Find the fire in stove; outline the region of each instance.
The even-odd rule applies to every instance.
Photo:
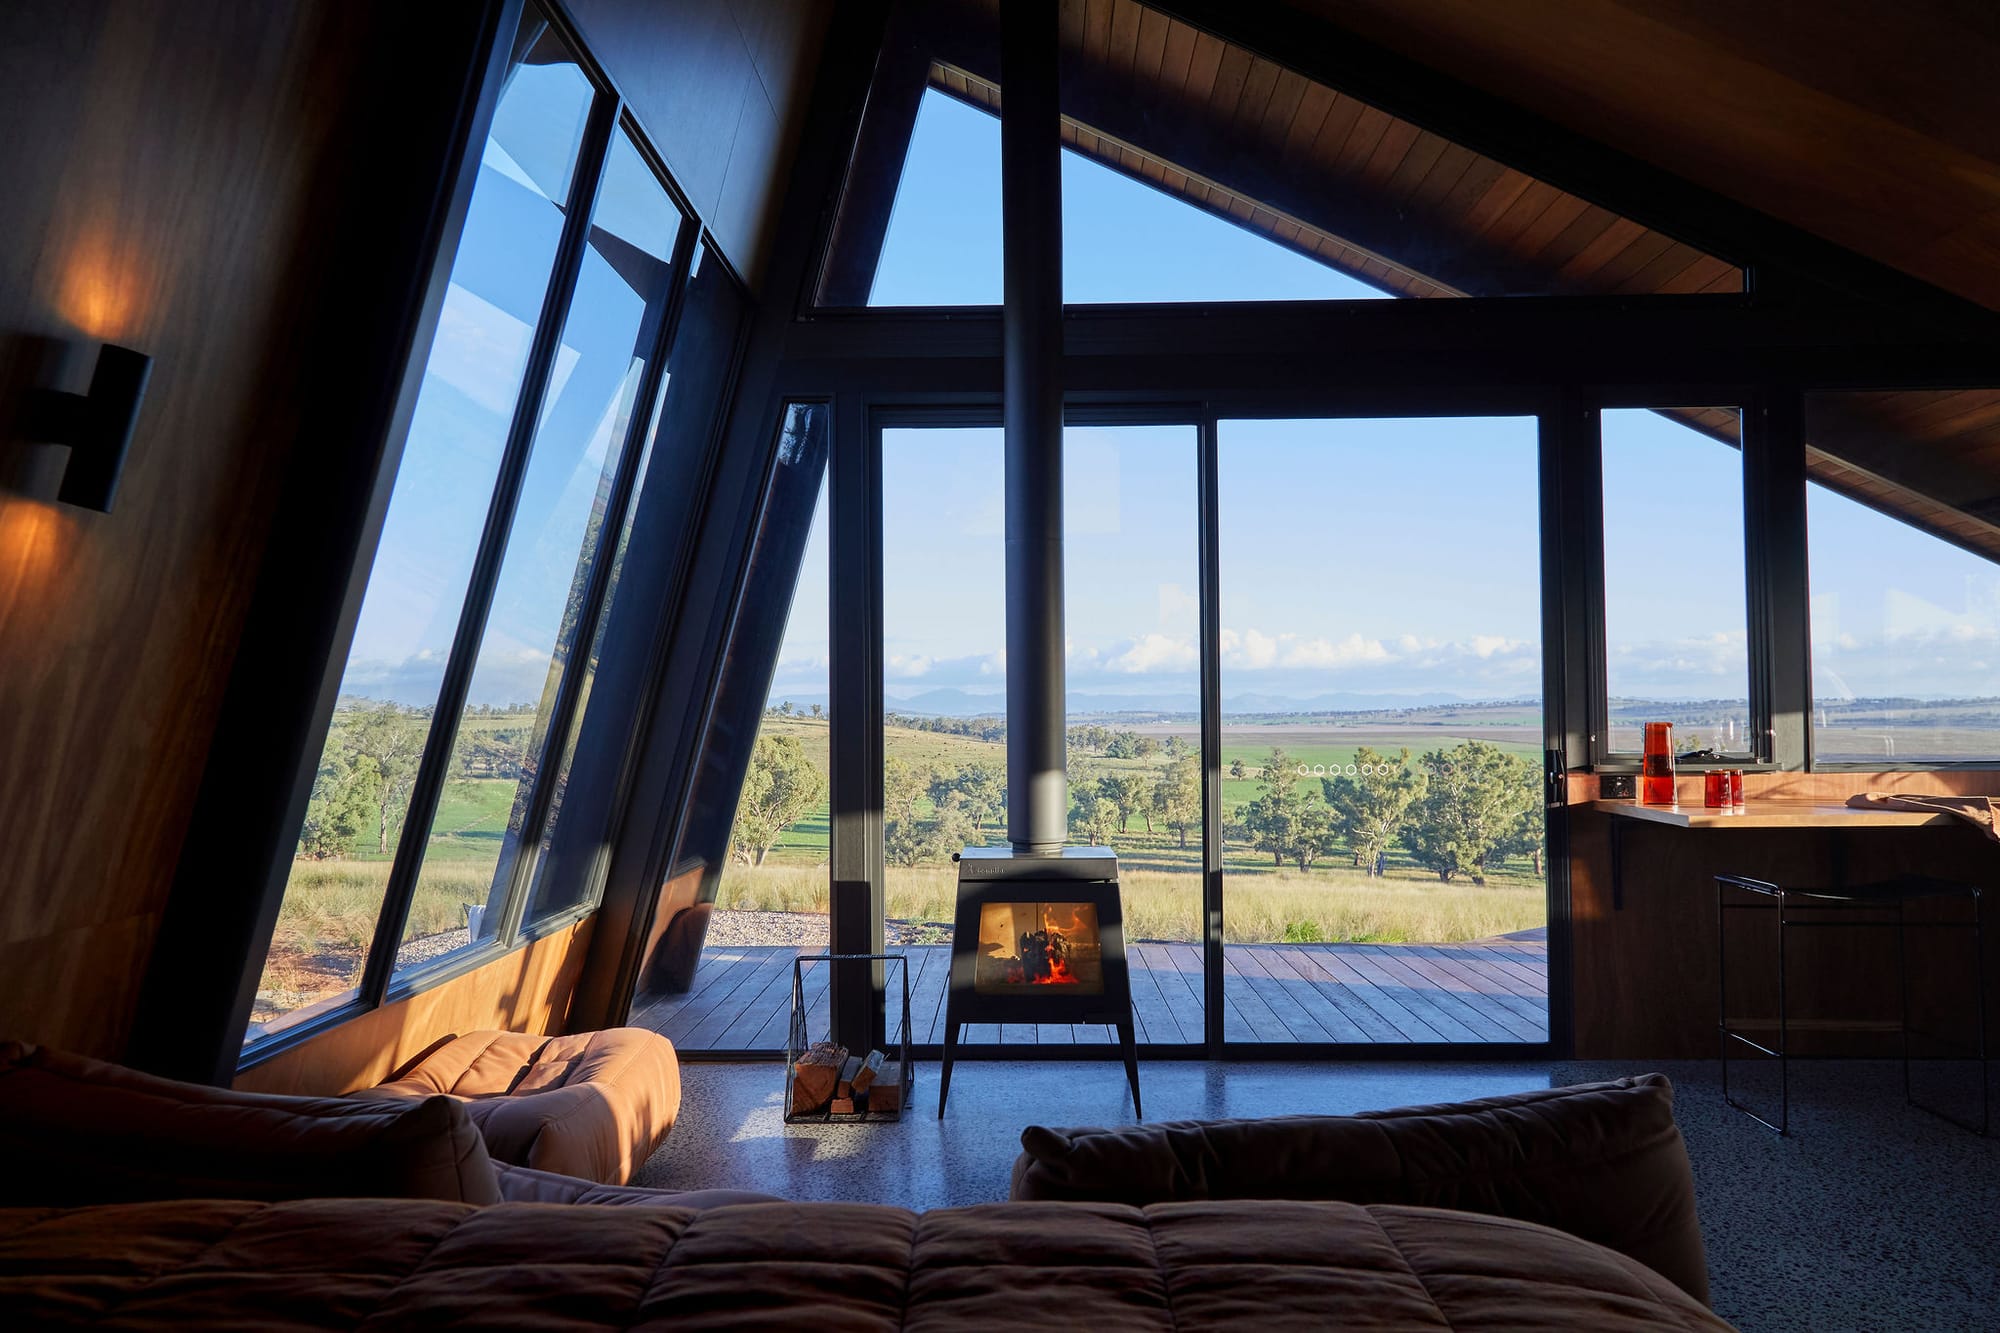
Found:
[[[1123,939],[1123,919],[1116,854],[1104,847],[1067,847],[1054,854],[1020,854],[1009,848],[967,847],[961,855],[941,1057],[939,1113],[943,1114],[952,1069],[967,1024],[995,1024],[1002,1036],[1019,1025],[1105,1025],[1115,1028],[1137,1114],[1140,1108],[1135,1033]]]
[[[1104,987],[1102,953],[1096,905],[1077,902],[989,902],[981,905],[978,949],[974,977],[974,992],[989,995],[1017,994],[1041,986],[1075,987],[1075,995],[1101,995]]]

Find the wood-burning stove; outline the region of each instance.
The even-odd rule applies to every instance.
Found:
[[[942,1118],[961,1027],[967,1022],[1100,1023],[1116,1025],[1137,1114],[1139,1087],[1115,853],[1104,847],[1066,847],[1068,815],[1064,667],[1062,280],[1060,248],[1043,243],[1061,232],[1061,116],[1058,93],[1059,29],[1053,3],[1019,3],[1001,7],[1001,65],[1007,94],[1001,120],[1003,252],[1007,760],[1009,848],[967,848],[961,856],[939,1101]]]
[[[963,1023],[1018,1023],[1107,1024],[1116,1028],[1137,1115],[1142,1115],[1116,856],[1108,847],[1066,847],[1052,854],[1021,854],[1004,847],[975,847],[961,852],[949,986],[946,1003],[938,1115],[943,1115]]]

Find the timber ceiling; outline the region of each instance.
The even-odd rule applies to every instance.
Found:
[[[2000,78],[2000,21],[1974,6],[1944,4],[1935,25],[1859,0],[1831,0],[1808,21],[1789,7],[1734,6],[1715,0],[1492,4],[1479,0],[1287,0],[1322,19],[1329,43],[1343,28],[1701,186],[1968,298],[2000,308],[2000,128],[1991,90]],[[1401,297],[1724,293],[1743,290],[1742,268],[1300,74],[1281,62],[1136,0],[1062,0],[1064,141],[1071,149]],[[1815,481],[1957,544],[2000,560],[2000,389],[1822,397],[1809,414],[1808,470]],[[928,76],[934,89],[998,111],[997,0],[959,0]],[[1887,47],[1933,60],[1939,80],[1873,65],[1872,21],[1891,29]],[[1733,415],[1675,414],[1715,437],[1738,443]]]
[[[1740,268],[1312,80],[1137,0],[1067,0],[1061,6],[1064,136],[1071,148],[1401,297],[1741,292]],[[994,110],[999,96],[990,42],[967,47],[979,63],[941,61],[933,70],[934,86]],[[980,0],[974,26],[991,33],[997,24],[998,0]]]
[[[1965,298],[2000,310],[2000,7],[1987,0],[1925,0],[1921,3],[1848,0],[1749,4],[1728,0],[1285,0],[1302,11],[1580,134]]]

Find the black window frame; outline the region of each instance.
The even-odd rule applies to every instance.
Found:
[[[1637,773],[1642,765],[1639,751],[1615,749],[1610,742],[1610,689],[1608,652],[1603,473],[1603,412],[1611,410],[1665,411],[1678,407],[1703,407],[1734,410],[1738,413],[1743,499],[1739,520],[1744,526],[1744,566],[1747,649],[1748,733],[1752,748],[1680,764],[1683,771],[1700,772],[1715,768],[1766,771],[1782,767],[1775,753],[1772,714],[1774,691],[1770,677],[1774,662],[1769,631],[1760,618],[1760,610],[1773,603],[1771,543],[1763,526],[1753,518],[1764,510],[1773,475],[1759,460],[1766,447],[1755,386],[1722,385],[1649,388],[1631,392],[1599,393],[1592,398],[1588,429],[1594,457],[1593,472],[1572,477],[1580,501],[1592,511],[1588,520],[1595,537],[1583,573],[1593,591],[1588,608],[1589,696],[1587,765],[1597,773]],[[1669,558],[1685,565],[1691,562],[1682,534],[1669,534]]]
[[[1399,394],[1471,412],[1492,395],[1533,399],[1542,422],[1545,657],[1551,869],[1568,866],[1566,810],[1595,794],[1594,772],[1617,770],[1596,739],[1605,734],[1601,410],[1679,403],[1737,404],[1742,414],[1746,583],[1754,760],[1728,766],[1804,772],[1810,765],[1802,395],[1808,388],[1933,387],[1990,374],[1992,314],[1358,40],[1324,41],[1331,28],[1305,14],[1250,12],[1211,0],[1151,0],[1156,6],[1260,52],[1302,52],[1299,72],[1739,265],[1746,279],[1742,294],[1469,298],[1454,301],[1065,305],[1062,370],[1067,421],[1082,408],[1201,401],[1208,415],[1202,447],[1212,461],[1215,416],[1336,414],[1340,400],[1391,415]],[[772,357],[777,393],[836,397],[835,467],[853,489],[831,506],[837,605],[843,550],[852,543],[853,610],[878,616],[878,540],[876,417],[992,406],[1001,380],[1001,311],[992,307],[870,307],[828,298],[828,261],[850,178],[870,168],[859,145],[881,64],[834,71],[817,104],[835,121],[823,134],[836,149],[796,181],[792,226],[816,246],[792,263],[786,331]],[[879,741],[869,739],[870,715],[849,754],[835,741],[836,801],[844,763],[875,791],[849,791],[851,831],[835,820],[833,858],[865,888],[880,847]],[[1551,879],[1549,1052],[1567,1052],[1572,1032],[1568,889]],[[878,646],[856,621],[836,616],[835,672],[850,649],[857,705],[879,690]],[[834,938],[864,942],[881,906],[862,893],[834,901]],[[1288,1045],[1230,1053],[1285,1059],[1426,1052]],[[893,32],[902,8],[855,26]],[[1207,981],[1218,1013],[1222,975],[1211,957]],[[842,253],[843,275],[868,269]]]
[[[404,817],[405,826],[354,997],[251,1042],[242,1039],[268,951],[270,932],[260,934],[244,963],[234,1029],[223,1034],[238,1070],[250,1069],[368,1012],[434,988],[574,925],[598,911],[607,875],[600,865],[573,902],[530,919],[526,912],[540,862],[539,835],[554,796],[554,778],[566,741],[582,721],[582,653],[571,656],[552,702],[518,852],[510,866],[493,935],[399,972],[396,959],[424,858],[427,831],[448,774],[457,727],[511,532],[549,381],[595,219],[598,195],[615,141],[623,134],[657,181],[678,222],[669,286],[647,356],[592,562],[577,642],[586,649],[608,613],[616,543],[638,500],[647,441],[660,426],[670,385],[670,363],[697,255],[710,245],[698,213],[558,0],[511,0],[497,29],[496,50],[502,57],[525,24],[539,20],[574,60],[592,94],[558,243],[493,494],[426,743]],[[377,523],[354,563],[305,771],[311,774],[330,725],[337,683],[373,567]],[[481,88],[478,117],[465,140],[454,225],[459,229],[497,108],[499,88]],[[271,915],[282,900],[298,821],[296,814],[278,837],[284,840],[264,893]],[[384,509],[393,490],[410,413],[406,405],[395,417],[397,439],[376,486]],[[406,404],[414,401],[431,350],[428,341],[413,347],[402,391]],[[440,297],[456,256],[457,230],[437,255],[430,287]],[[509,63],[498,57],[487,68],[488,84],[503,82]],[[654,465],[674,460],[678,450],[655,450]]]

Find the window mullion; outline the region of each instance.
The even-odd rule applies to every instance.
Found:
[[[1752,723],[1759,740],[1759,759],[1787,771],[1803,770],[1809,765],[1811,678],[1805,499],[1806,478],[1802,396],[1796,391],[1774,390],[1760,395],[1745,424],[1745,547],[1752,685]]]
[[[1219,552],[1219,426],[1213,409],[1204,408],[1200,421],[1197,449],[1199,595],[1200,717],[1203,788],[1203,879],[1202,916],[1204,1045],[1211,1058],[1221,1055],[1225,1038],[1224,914],[1223,887],[1224,826],[1222,777]]]
[[[1571,769],[1602,763],[1610,749],[1605,590],[1605,540],[1601,410],[1572,387],[1558,392],[1553,427],[1555,483],[1543,496],[1554,495],[1555,512],[1546,520],[1557,524],[1562,592],[1561,641],[1563,680],[1564,765]]]
[[[405,830],[430,828],[447,778],[457,731],[493,598],[570,303],[580,275],[591,219],[619,109],[617,97],[600,92],[594,101],[564,208],[565,221],[539,323],[536,329],[496,483],[426,742],[404,819]],[[362,1000],[372,1008],[386,996],[429,838],[406,836],[399,840],[361,986]]]

